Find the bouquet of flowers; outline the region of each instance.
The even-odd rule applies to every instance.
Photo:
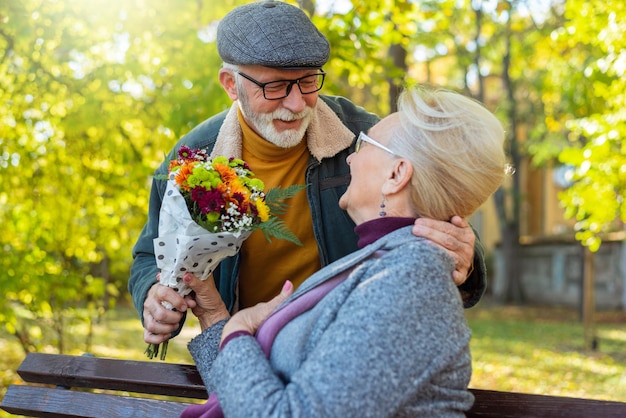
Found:
[[[256,229],[261,229],[269,242],[272,237],[288,240],[302,246],[298,239],[276,215],[285,212],[286,206],[285,201],[307,186],[293,185],[284,189],[274,188],[264,194],[264,183],[256,177],[243,160],[221,156],[210,158],[205,151],[182,146],[178,149],[178,158],[170,161],[169,174],[161,179],[167,179],[167,186],[160,211],[159,236],[153,240],[157,265],[160,270],[160,284],[175,288],[182,297],[192,291],[183,282],[184,273],[190,272],[205,281],[222,260],[237,253],[245,239]],[[154,358],[159,352],[159,344],[149,344],[146,353],[149,358]],[[161,352],[161,359],[166,358],[167,340]],[[174,308],[165,301],[167,309]]]

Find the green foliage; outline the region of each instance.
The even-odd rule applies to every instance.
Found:
[[[280,187],[276,187],[269,190],[266,195],[266,203],[268,206],[272,215],[280,215],[285,213],[289,205],[285,200],[294,197],[299,192],[307,188],[307,185],[296,185],[291,185],[285,188]]]
[[[301,242],[295,234],[289,230],[280,217],[277,216],[285,213],[288,208],[289,204],[286,200],[292,198],[299,192],[306,189],[307,185],[299,185],[295,184],[285,188],[277,187],[271,189],[267,192],[265,201],[270,210],[270,216],[269,220],[260,224],[259,228],[263,233],[265,238],[271,242],[271,237],[278,239],[285,239],[297,245],[302,246]]]
[[[214,76],[220,64],[211,35],[215,20],[232,7],[231,2],[195,2],[161,1],[156,4],[137,1],[101,0],[43,2],[29,0],[0,3],[0,219],[4,231],[0,239],[0,284],[6,296],[0,301],[0,319],[25,349],[34,349],[47,338],[46,328],[58,336],[63,319],[73,317],[76,306],[91,307],[93,319],[110,306],[126,287],[132,245],[146,219],[150,175],[177,138],[209,115],[222,110],[230,103]],[[64,349],[61,337],[52,337],[60,350]]]
[[[572,72],[583,79],[582,85],[575,86],[584,99],[577,111],[569,113],[565,126],[568,142],[559,155],[559,162],[575,166],[573,185],[560,193],[559,197],[566,208],[566,216],[576,219],[576,238],[584,245],[595,251],[599,248],[603,233],[621,229],[626,221],[626,148],[624,140],[626,136],[626,42],[623,35],[626,30],[626,5],[621,1],[590,1],[571,0],[566,3],[567,22],[555,38],[558,44],[567,43],[572,51],[569,63],[578,65],[578,71]]]

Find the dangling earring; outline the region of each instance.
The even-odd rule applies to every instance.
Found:
[[[385,201],[386,199],[384,195],[383,194],[383,199],[380,205],[380,209],[379,216],[381,217],[385,217],[387,214],[385,210]]]

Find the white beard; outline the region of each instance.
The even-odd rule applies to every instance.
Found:
[[[238,103],[243,116],[252,126],[253,129],[266,140],[281,148],[290,148],[296,146],[301,142],[310,123],[312,116],[313,108],[307,107],[301,112],[295,113],[283,108],[278,109],[270,113],[255,113],[251,111],[245,92],[240,91],[239,98]],[[302,121],[298,129],[291,129],[280,132],[276,129],[273,123],[275,119],[286,121],[291,121],[301,119]]]

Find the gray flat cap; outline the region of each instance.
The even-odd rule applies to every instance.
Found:
[[[264,0],[238,7],[227,14],[218,25],[217,34],[217,44],[219,55],[225,63],[237,65],[258,65],[270,67],[291,69],[300,68],[321,68],[329,59],[330,47],[328,40],[313,24],[307,15],[300,8],[278,1],[270,1]]]

